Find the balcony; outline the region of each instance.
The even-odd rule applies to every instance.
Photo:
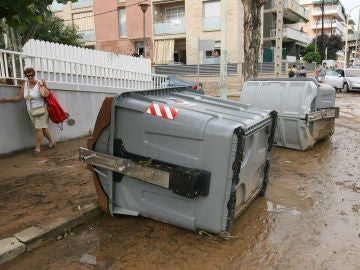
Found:
[[[298,41],[302,43],[308,43],[308,35],[302,31],[288,27],[284,27],[283,30],[283,41]]]
[[[161,35],[176,34],[180,34],[185,33],[186,25],[186,23],[185,18],[179,18],[181,19],[176,19],[169,21],[159,22],[155,22],[153,25],[154,36],[155,35]]]
[[[335,18],[334,20],[326,21],[324,19],[324,29],[336,29],[340,31],[340,33],[344,33],[345,29],[345,26],[337,20]],[[316,30],[321,30],[322,28],[322,24],[321,20],[316,22],[315,22],[311,24],[311,29]]]
[[[203,60],[203,64],[220,64],[221,60],[221,57],[216,57],[210,56],[212,57],[205,57]]]
[[[341,21],[345,21],[345,15],[343,9],[344,8],[340,5],[326,6],[325,4],[324,9],[324,16],[330,16],[330,15],[337,19]],[[322,16],[322,12],[320,7],[317,7],[313,9],[312,14],[313,17]]]
[[[303,7],[293,0],[284,0],[284,7],[283,9],[285,18],[293,22],[298,22],[302,20],[302,21],[307,22],[309,19],[309,12]],[[264,12],[270,12],[275,13],[276,11],[276,2],[275,0],[271,0],[266,3],[264,7]]]
[[[89,7],[93,6],[93,0],[79,0],[79,1],[72,3],[71,2],[72,9],[81,8]]]
[[[299,30],[287,26],[283,28],[283,42],[287,42],[296,41],[303,43],[308,43],[308,35],[305,33]],[[264,40],[274,40],[276,37],[276,28],[268,28],[264,30]]]

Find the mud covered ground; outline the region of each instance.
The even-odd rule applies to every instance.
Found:
[[[82,207],[90,203],[96,203],[97,199],[90,172],[86,169],[82,163],[78,161],[78,147],[86,145],[86,139],[82,138],[64,143],[59,143],[55,149],[44,150],[40,156],[32,156],[32,149],[9,157],[4,157],[0,159],[0,239],[11,236],[15,233],[27,228],[51,221],[59,217],[74,217]]]
[[[187,269],[337,269],[358,270],[360,263],[360,177],[359,171],[360,135],[360,94],[356,93],[344,94],[337,94],[336,102],[340,109],[340,118],[336,119],[335,135],[305,152],[276,147],[272,149],[271,158],[270,182],[265,197],[258,197],[235,223],[231,236],[227,239],[221,239],[214,235],[199,234],[157,221],[144,218],[123,216],[116,218],[104,216],[90,223],[77,228],[63,240],[50,243],[0,266],[0,269]],[[95,196],[90,175],[82,164],[77,161],[77,147],[85,144],[85,139],[60,144],[57,149],[47,151],[41,158],[32,158],[30,154],[25,153],[1,160],[0,196],[1,200],[0,216],[1,220],[0,231],[1,236],[55,215],[72,215],[79,205],[94,201]]]

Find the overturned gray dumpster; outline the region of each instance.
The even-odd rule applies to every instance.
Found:
[[[313,146],[316,142],[329,137],[333,134],[335,126],[335,118],[339,117],[339,108],[335,106],[335,89],[329,85],[318,85],[315,79],[307,78],[303,79],[252,79],[245,82],[240,97],[240,103],[250,105],[256,108],[268,110],[274,110],[278,111],[277,124],[274,141],[275,145],[294,149],[305,150]]]
[[[88,142],[88,148],[80,148],[80,159],[88,165],[93,174],[100,208],[112,215],[118,214],[149,217],[191,230],[203,230],[214,233],[230,231],[233,222],[258,195],[265,192],[269,166],[269,154],[275,129],[276,113],[257,109],[232,101],[226,101],[216,98],[199,94],[183,88],[167,89],[125,93],[105,100],[97,118],[92,138]]]

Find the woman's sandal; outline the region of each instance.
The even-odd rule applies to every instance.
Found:
[[[34,154],[36,156],[41,154],[41,152],[37,150],[34,150],[33,152],[33,156]]]
[[[55,142],[51,145],[48,145],[48,149],[52,149],[56,147],[56,143]]]

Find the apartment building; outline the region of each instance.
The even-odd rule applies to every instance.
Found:
[[[143,57],[146,50],[146,58],[150,58],[155,65],[172,64],[185,64],[189,65],[202,64],[220,64],[221,44],[224,27],[221,14],[221,0],[148,0],[140,3],[149,5],[144,13],[139,4],[139,0],[80,0],[75,3],[69,2],[65,5],[53,3],[52,10],[56,15],[63,18],[65,22],[77,25],[86,40],[88,46],[92,45],[95,49],[108,51],[128,55],[138,54]],[[306,9],[293,0],[270,0],[264,5],[262,22],[263,30],[264,61],[273,62],[273,52],[276,45],[276,28],[278,15],[276,5],[280,3],[282,7],[282,35],[283,60],[294,61],[301,56],[301,51],[311,39],[307,35],[305,30],[299,27],[299,22],[307,22],[309,15]],[[228,0],[228,10],[226,18],[227,32],[227,60],[231,63],[240,63],[244,61],[243,43],[244,37],[243,18],[244,18],[242,1],[236,0]],[[199,50],[199,41],[212,41],[214,45],[211,49]]]
[[[222,31],[225,29],[222,25],[221,16],[221,0],[204,1],[192,0],[152,0],[153,18],[154,64],[182,63],[191,65],[199,63],[202,64],[220,64]],[[241,1],[233,0],[228,0],[227,25],[227,56],[228,62],[238,63],[244,61],[243,52],[243,10]],[[212,41],[214,45],[212,49],[204,50],[199,50],[199,41]],[[165,50],[166,54],[162,54]]]
[[[301,26],[309,20],[309,12],[296,1],[292,0],[284,0],[280,1],[276,0],[269,0],[264,6],[263,31],[264,57],[263,57],[265,62],[273,62],[272,48],[276,47],[276,33],[277,23],[282,23],[282,36],[283,60],[287,60],[290,62],[294,62],[300,58],[303,50],[308,44],[310,41],[308,35]],[[277,5],[281,5],[279,9]],[[278,16],[282,16],[279,19]]]
[[[152,58],[153,49],[152,30],[152,12],[150,4],[150,1],[145,2],[143,1],[140,3],[149,5],[144,14],[139,4],[138,6],[139,0],[94,0],[94,4],[96,35],[96,49],[127,55],[131,55],[136,54],[143,57],[144,51],[144,15],[145,17],[145,50],[147,58]]]
[[[74,25],[78,27],[78,31],[82,36],[82,40],[87,48],[95,48],[95,26],[94,22],[93,1],[91,0],[79,0],[73,3],[70,1],[65,4],[61,4],[54,1],[50,7],[53,14],[63,19],[65,25]]]
[[[328,36],[335,35],[344,36],[345,31],[346,14],[345,9],[340,0],[325,0],[327,1],[317,0],[318,1],[310,0],[300,0],[299,3],[305,8],[309,11],[309,22],[303,25],[304,32],[305,30],[312,39],[317,36],[322,34],[322,27],[325,35],[326,33]],[[322,11],[322,3],[324,2],[324,11]],[[324,20],[321,19],[324,17]]]

